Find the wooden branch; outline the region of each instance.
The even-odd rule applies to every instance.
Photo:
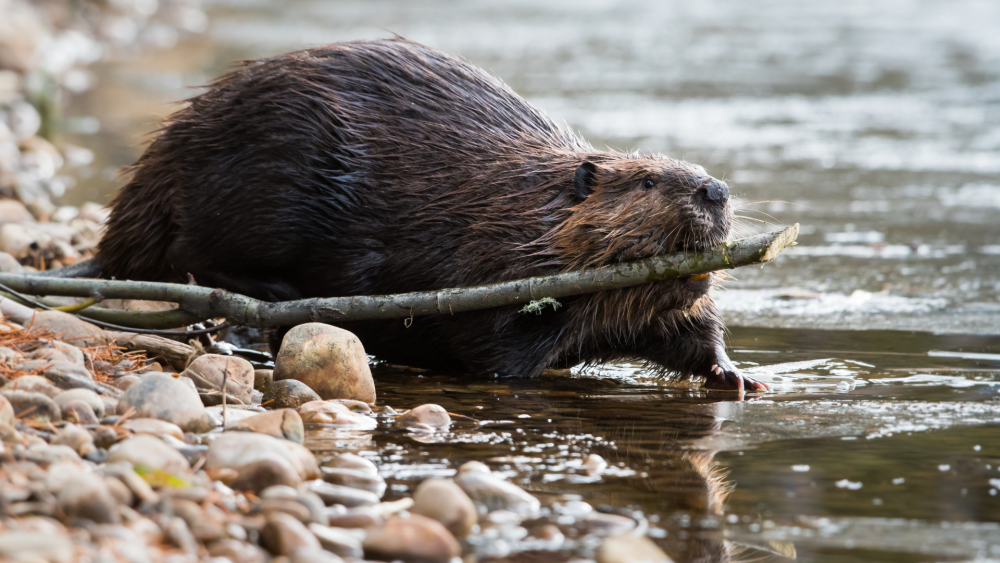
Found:
[[[99,299],[119,298],[175,302],[191,322],[224,316],[231,324],[254,327],[290,326],[310,322],[335,322],[412,317],[435,314],[450,314],[483,309],[523,304],[544,298],[560,298],[674,279],[771,261],[785,248],[793,244],[798,234],[798,223],[783,230],[726,242],[702,251],[686,251],[593,269],[521,279],[480,286],[389,295],[316,298],[282,302],[267,302],[219,289],[171,283],[52,278],[17,274],[0,274],[0,283],[20,292],[35,295],[57,295]],[[138,326],[130,320],[162,313],[116,311],[116,324]],[[80,312],[84,314],[97,310],[92,307]]]

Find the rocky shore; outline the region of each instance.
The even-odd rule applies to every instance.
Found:
[[[249,361],[160,337],[108,332],[63,312],[33,312],[7,300],[0,303],[7,317],[0,324],[0,510],[0,557],[15,561],[251,562],[430,561],[474,560],[475,545],[500,540],[503,532],[545,551],[559,551],[567,540],[559,525],[585,526],[598,540],[589,549],[599,563],[669,560],[646,536],[644,522],[624,516],[596,512],[576,501],[569,523],[565,506],[555,510],[480,462],[465,463],[451,479],[425,479],[408,495],[386,501],[387,485],[373,461],[346,451],[318,458],[303,445],[309,433],[327,428],[365,433],[390,426],[406,437],[448,432],[453,415],[431,403],[402,412],[376,402],[374,381],[361,343],[349,332],[324,324],[304,324],[287,333],[273,369],[255,369]],[[593,455],[582,469],[599,475],[606,464]]]

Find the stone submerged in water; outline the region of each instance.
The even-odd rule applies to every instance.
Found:
[[[332,425],[344,428],[363,430],[371,430],[377,428],[377,423],[375,419],[363,414],[353,411],[347,406],[335,401],[324,401],[320,400],[308,402],[298,407],[298,411],[304,423]]]
[[[210,406],[222,404],[222,387],[224,379],[226,384],[227,402],[246,405],[251,404],[252,394],[254,387],[254,370],[252,364],[243,358],[214,354],[205,354],[194,359],[180,375],[189,378],[195,383],[204,404]]]
[[[376,392],[367,357],[361,342],[354,334],[342,329],[321,323],[306,323],[293,328],[284,337],[275,364],[273,375],[275,381],[292,379],[301,381],[317,392],[322,399],[351,399],[371,404],[375,402]]]
[[[271,384],[263,395],[262,404],[268,408],[275,409],[291,408],[295,409],[304,404],[314,401],[320,400],[320,396],[307,385],[301,381],[293,380],[285,380],[281,381],[276,381]]]
[[[434,430],[445,430],[451,425],[451,418],[447,411],[441,406],[434,404],[425,404],[414,408],[397,418],[395,422],[396,426],[404,429],[411,428],[423,428],[419,425],[425,425]]]
[[[534,514],[540,509],[540,502],[536,498],[517,486],[492,473],[486,465],[479,462],[468,462],[459,468],[459,473],[455,478],[455,482],[475,503],[483,506],[490,512],[497,510],[506,510],[522,516]]]
[[[214,419],[209,416],[198,394],[187,379],[182,380],[168,375],[155,373],[144,376],[136,383],[129,387],[119,401],[117,410],[119,414],[124,414],[134,408],[133,416],[159,419],[175,424],[185,431],[200,433],[208,432],[216,426]]]

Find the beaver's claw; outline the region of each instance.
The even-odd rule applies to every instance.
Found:
[[[707,389],[724,390],[735,390],[740,392],[749,391],[765,391],[770,388],[764,383],[756,380],[749,376],[744,374],[733,364],[724,351],[720,350],[717,354],[717,363],[710,368],[711,373],[708,377],[703,387]]]

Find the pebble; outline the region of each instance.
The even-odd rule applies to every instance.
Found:
[[[175,424],[165,421],[153,418],[132,418],[130,417],[119,425],[135,434],[145,434],[155,436],[170,436],[180,441],[184,441],[184,432]]]
[[[64,421],[72,422],[83,425],[95,425],[99,424],[99,419],[93,411],[90,405],[82,401],[73,401],[66,404],[61,407],[61,415]]]
[[[260,533],[261,544],[273,554],[280,556],[288,556],[303,548],[322,549],[320,543],[304,524],[291,515],[281,512],[273,512],[268,515],[266,524]]]
[[[99,524],[106,523],[118,523],[120,519],[117,509],[118,503],[108,488],[103,478],[93,473],[81,472],[75,472],[67,478],[57,495],[57,506],[70,522],[75,519],[88,520]]]
[[[124,484],[136,498],[145,503],[156,503],[160,501],[160,497],[152,488],[147,481],[135,472],[132,464],[126,461],[109,461],[102,466],[101,471],[106,478],[115,478]]]
[[[363,534],[361,536],[346,529],[335,528],[314,523],[308,525],[308,529],[314,534],[324,549],[341,557],[352,559],[362,559],[364,555],[362,540]]]
[[[368,491],[345,486],[332,484],[322,480],[314,480],[305,483],[305,489],[319,496],[326,505],[341,505],[349,508],[365,506],[374,506],[380,503],[380,497],[374,493]]]
[[[76,347],[58,340],[51,340],[48,346],[39,348],[29,354],[27,357],[38,360],[45,360],[51,362],[62,362],[73,363],[81,366],[85,365],[85,358],[82,350]]]
[[[301,444],[304,440],[304,427],[302,418],[295,409],[279,409],[258,414],[227,424],[225,430],[230,431],[244,431],[260,433],[292,441]]]
[[[380,498],[384,495],[386,488],[385,480],[377,474],[373,475],[367,471],[341,468],[322,467],[322,476],[323,480],[331,484],[344,486],[371,492]]]
[[[381,526],[369,530],[363,542],[365,557],[370,559],[437,562],[446,563],[462,554],[459,543],[444,526],[432,519],[415,514],[408,517],[394,516],[387,519]]]
[[[293,380],[285,380],[281,381],[276,381],[271,384],[263,395],[262,401],[262,405],[272,409],[289,408],[297,408],[302,405],[313,401],[320,400],[320,396],[307,385],[301,381]]]
[[[55,445],[63,445],[71,447],[78,455],[83,456],[89,455],[96,449],[91,434],[86,430],[74,424],[67,423],[59,431],[54,438],[51,443]]]
[[[604,536],[614,536],[626,533],[634,529],[638,525],[634,519],[619,515],[597,512],[592,512],[581,520],[589,533]]]
[[[364,471],[374,475],[378,475],[378,470],[375,464],[371,461],[363,457],[347,452],[345,452],[323,462],[323,467],[351,469]]]
[[[418,424],[424,424],[435,430],[445,430],[451,425],[451,418],[447,411],[441,406],[434,404],[425,404],[414,408],[396,419],[395,426],[402,428],[408,428],[413,427]]]
[[[73,563],[77,561],[75,548],[69,536],[42,532],[6,531],[0,533],[0,559],[21,562]]]
[[[366,415],[355,412],[339,402],[318,400],[320,401],[311,401],[302,405],[297,409],[304,423],[329,425],[360,430],[371,430],[377,427],[376,420]]]
[[[33,328],[42,328],[46,329],[61,340],[80,348],[109,344],[111,340],[105,331],[72,315],[58,311],[43,311],[35,313],[31,324]]]
[[[105,415],[105,403],[96,392],[86,389],[73,389],[60,392],[53,400],[62,410],[68,404],[77,401],[82,401],[88,405],[95,416],[102,419]]]
[[[293,328],[284,336],[275,364],[273,376],[275,381],[294,379],[303,382],[316,391],[322,399],[348,399],[371,403],[376,401],[376,392],[367,357],[361,342],[353,333],[333,326],[321,323],[306,323]]]
[[[215,421],[207,413],[197,392],[188,384],[183,383],[181,379],[166,375],[154,373],[142,377],[140,381],[129,387],[119,401],[117,410],[119,414],[124,414],[134,408],[133,416],[155,418],[173,423],[185,431],[197,433],[207,432],[216,426]]]
[[[238,471],[246,465],[259,460],[275,460],[286,462],[294,469],[301,480],[309,480],[318,477],[319,469],[315,458],[310,451],[297,443],[265,435],[246,432],[226,432],[214,438],[209,446],[205,466],[207,471],[228,469]]]
[[[15,411],[9,400],[4,396],[0,394],[0,424],[9,425],[13,425],[15,420]]]
[[[121,462],[127,462],[134,467],[143,467],[175,476],[188,476],[191,472],[189,462],[182,454],[159,438],[148,435],[137,435],[120,442],[109,451],[108,463]]]
[[[290,563],[343,563],[343,559],[335,554],[320,548],[315,548],[308,547],[301,548],[291,555],[289,559]]]
[[[6,384],[1,391],[15,391],[31,393],[40,393],[50,398],[54,398],[63,392],[44,377],[33,375],[26,375],[17,378]]]
[[[443,525],[457,538],[464,538],[472,531],[477,522],[478,514],[475,505],[465,492],[451,480],[437,479],[428,479],[420,483],[414,493],[413,497],[414,505],[410,512],[434,519]]]
[[[227,402],[231,403],[247,405],[251,404],[251,398],[255,380],[253,365],[248,361],[239,357],[214,354],[204,354],[194,359],[180,375],[191,379],[200,393],[202,400],[206,406],[218,405],[222,403],[222,385],[225,378],[226,384]]]
[[[235,477],[228,485],[235,490],[242,491],[250,491],[258,494],[263,490],[273,486],[283,485],[295,488],[299,487],[302,481],[298,471],[289,463],[283,460],[267,459],[261,459],[247,464],[240,468]]]
[[[369,508],[359,508],[351,510],[345,513],[334,513],[328,514],[328,525],[332,527],[347,529],[362,529],[366,530],[372,528],[382,525],[384,521],[382,517],[370,511]]]
[[[262,549],[247,543],[233,539],[226,538],[212,543],[208,545],[207,550],[209,555],[214,558],[224,558],[233,563],[266,563],[267,559],[267,555]]]
[[[487,511],[506,510],[523,516],[535,513],[540,509],[540,502],[534,497],[519,487],[495,475],[483,464],[479,462],[468,462],[461,467],[455,481],[475,503],[486,507]]]
[[[648,538],[644,536],[627,534],[609,537],[596,551],[596,559],[598,563],[673,563],[673,560]]]
[[[43,394],[20,391],[3,391],[2,395],[8,400],[13,409],[15,416],[21,420],[32,420],[56,423],[61,421],[61,413],[59,407],[47,396]]]

